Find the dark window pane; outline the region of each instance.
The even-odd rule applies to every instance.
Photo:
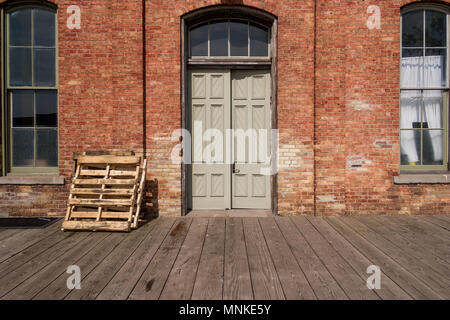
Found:
[[[13,167],[30,167],[34,166],[34,129],[13,129],[12,135],[13,153]]]
[[[36,126],[47,127],[57,127],[57,91],[36,91]]]
[[[31,9],[20,9],[22,10],[17,10],[10,13],[9,16],[10,22],[9,26],[10,46],[31,46]]]
[[[443,130],[423,130],[423,165],[443,165]]]
[[[426,10],[426,27],[425,32],[426,43],[425,41],[427,47],[446,47],[446,14],[441,12],[435,11],[430,11]]]
[[[36,131],[37,137],[36,146],[37,150],[36,151],[36,167],[56,167],[58,159],[57,152],[57,129],[41,129]]]
[[[426,49],[425,55],[424,68],[424,87],[446,87],[446,49]]]
[[[420,140],[421,139],[420,134],[420,130],[401,130],[401,165],[420,165],[421,163]]]
[[[402,43],[403,47],[419,47],[423,46],[423,10],[413,11],[414,12],[405,13],[402,17]]]
[[[228,22],[218,22],[216,23],[210,24],[210,56],[228,56]]]
[[[191,56],[208,56],[208,25],[206,24],[195,28],[190,31],[190,48]]]
[[[15,90],[11,92],[12,105],[13,127],[34,127],[34,109],[33,104],[34,92],[31,90]]]
[[[25,48],[10,48],[10,86],[32,86],[31,59],[31,49]]]
[[[230,22],[230,56],[248,56],[248,24],[240,22]]]
[[[55,72],[56,74],[55,65],[55,49],[34,49],[34,68],[35,86],[46,86],[50,87],[55,86]]]
[[[424,79],[424,68],[423,63],[424,65],[423,49],[402,49],[401,74],[401,86],[405,88],[414,88],[423,87]]]
[[[421,105],[421,91],[407,91],[402,91],[400,99],[401,100],[400,125],[400,129],[410,129],[417,127],[417,123],[419,123],[419,129],[420,127],[420,123],[421,119],[420,115]]]
[[[55,14],[47,10],[39,9],[34,9],[34,46],[44,46],[51,47],[55,46]]]
[[[250,24],[250,56],[261,56],[263,57],[268,56],[268,30],[265,28]]]
[[[443,100],[444,102],[443,95],[443,91],[437,90],[432,90],[430,91],[424,91],[423,98],[424,105],[423,112],[423,116],[424,128],[443,128]]]

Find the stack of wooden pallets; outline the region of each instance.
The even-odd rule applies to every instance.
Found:
[[[144,160],[142,166],[140,157],[134,156],[122,156],[106,155],[96,156],[82,155],[77,158],[76,168],[70,191],[66,216],[62,226],[62,230],[118,231],[129,231],[138,227],[141,205],[144,192],[147,161]]]

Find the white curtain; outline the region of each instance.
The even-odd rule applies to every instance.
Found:
[[[402,58],[401,72],[402,74],[402,87],[412,88],[431,87],[442,87],[445,82],[445,57],[440,55],[420,57],[412,57]],[[401,118],[400,123],[402,129],[413,128],[413,122],[421,122],[420,111],[421,96],[420,91],[408,91],[401,92]],[[430,91],[424,91],[423,97],[424,105],[424,117],[423,122],[427,122],[429,128],[442,128],[442,108],[443,104],[442,91],[434,90]],[[420,159],[420,139],[417,139],[417,133],[411,130],[401,132],[401,153],[407,156],[407,162],[418,162]],[[428,156],[434,161],[438,161],[442,160],[443,153],[442,132],[438,130],[430,132],[431,143],[432,147],[432,154]]]

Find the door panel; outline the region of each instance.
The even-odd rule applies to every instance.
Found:
[[[270,73],[266,71],[233,71],[232,76],[232,126],[234,130],[233,147],[234,171],[232,175],[232,208],[243,209],[271,209],[271,195],[270,176],[261,174],[261,169],[270,167]]]
[[[225,130],[230,128],[230,71],[205,70],[203,71],[194,71],[189,73],[190,84],[189,89],[191,108],[190,112],[191,120],[192,150],[192,209],[228,209],[231,205],[231,165],[225,161],[226,150],[225,139],[219,139],[220,135],[225,138]],[[207,129],[214,129],[214,132],[206,132]]]

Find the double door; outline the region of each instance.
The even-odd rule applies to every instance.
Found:
[[[189,182],[192,199],[192,209],[271,209],[271,181],[269,173],[271,149],[270,114],[271,87],[269,71],[255,70],[196,70],[189,72],[189,88],[188,97],[190,104],[187,115],[190,126],[192,163]]]

